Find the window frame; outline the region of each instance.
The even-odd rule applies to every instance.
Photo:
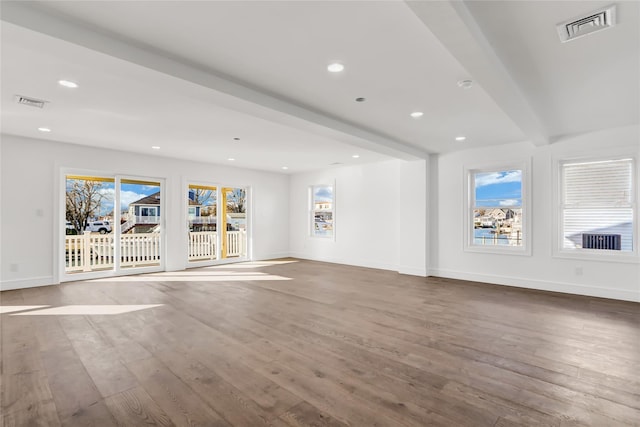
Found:
[[[325,184],[318,184],[310,185],[308,191],[309,197],[308,206],[309,204],[308,213],[308,235],[312,238],[335,241],[336,231],[336,190],[335,183],[329,183]],[[317,188],[322,188],[324,187],[330,187],[332,191],[331,209],[330,210],[332,218],[332,231],[331,235],[317,235],[315,232],[315,218],[314,195]]]
[[[468,166],[464,168],[464,179],[465,187],[463,208],[464,210],[464,251],[468,252],[492,254],[530,256],[532,252],[531,211],[531,158],[514,162],[503,162],[488,164]],[[522,170],[521,186],[522,210],[522,246],[496,245],[479,245],[474,243],[474,235],[473,216],[472,212],[475,208],[475,174],[506,171],[511,170]]]
[[[553,159],[554,189],[554,224],[553,229],[554,233],[553,240],[553,257],[558,258],[609,262],[640,263],[638,220],[639,220],[638,203],[640,196],[638,179],[639,175],[638,154],[623,150],[612,153],[602,153],[590,156],[574,157],[557,157]],[[632,164],[632,187],[631,191],[632,199],[631,203],[632,215],[632,234],[633,243],[631,252],[593,249],[569,248],[564,248],[564,212],[565,208],[563,196],[564,180],[563,167],[566,164],[613,161],[631,158]]]

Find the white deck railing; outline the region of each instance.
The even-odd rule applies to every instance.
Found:
[[[66,243],[66,264],[65,271],[70,272],[89,271],[113,268],[114,262],[113,235],[107,235],[91,234],[89,231],[82,235],[67,235],[65,239]]]
[[[227,257],[238,257],[246,255],[246,231],[227,231],[226,234],[227,238],[226,247]]]
[[[189,232],[189,253],[188,257],[189,261],[208,260],[212,260],[217,259],[217,252],[216,248],[217,240],[217,232]],[[246,255],[246,231],[226,231],[226,257],[241,257]]]
[[[66,255],[65,272],[86,272],[98,270],[113,269],[115,257],[114,240],[114,235],[102,235],[86,232],[82,235],[65,235]],[[160,243],[160,233],[143,233],[139,234],[127,234],[121,235],[121,258],[120,267],[134,267],[156,265],[160,263],[161,248]]]
[[[82,235],[65,235],[66,257],[65,272],[87,272],[99,270],[113,269],[115,262],[114,235],[103,235],[86,232]],[[121,234],[120,261],[120,267],[140,267],[160,264],[161,246],[160,233]],[[217,232],[189,232],[189,250],[188,257],[189,261],[217,260]],[[227,231],[226,236],[226,257],[241,257],[246,255],[246,231]]]
[[[156,265],[160,263],[160,254],[161,250],[160,239],[160,233],[142,233],[138,234],[129,234],[121,235],[121,258],[120,267],[135,267],[152,265]]]
[[[217,241],[217,232],[189,232],[189,250],[188,257],[189,261],[210,260],[216,259],[217,255],[216,245]]]

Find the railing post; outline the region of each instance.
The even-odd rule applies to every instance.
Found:
[[[86,231],[86,229],[83,233],[82,244],[82,253],[83,271],[87,272],[91,270],[90,260],[90,256],[91,248],[90,247],[91,231]]]
[[[241,240],[240,244],[241,250],[241,256],[246,258],[247,254],[247,235],[246,230],[241,230],[240,238]]]

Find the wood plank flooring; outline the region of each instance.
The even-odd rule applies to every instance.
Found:
[[[268,265],[257,263],[73,283],[0,293],[1,306],[142,305],[163,304],[120,314],[78,314],[38,315],[38,309],[1,315],[1,416],[5,426],[366,426],[640,426],[640,304],[535,291],[445,279],[405,276],[385,271],[299,260]]]

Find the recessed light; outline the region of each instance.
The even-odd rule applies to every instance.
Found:
[[[454,139],[457,141],[462,141],[466,140],[466,137],[464,136],[459,136]]]
[[[355,154],[351,156],[353,157],[351,158],[357,158],[361,157],[357,154]]]
[[[226,160],[231,161],[235,161],[235,158],[229,158]]]
[[[413,118],[418,118],[422,117],[424,113],[419,111],[417,111],[410,113],[410,115]]]
[[[473,81],[471,80],[461,80],[457,82],[458,86],[463,89],[470,89],[473,85]]]
[[[344,65],[336,62],[337,63],[332,63],[327,66],[327,69],[329,72],[336,73],[342,72],[344,69]]]
[[[69,88],[77,88],[78,86],[78,84],[74,82],[67,80],[60,80],[58,81],[59,85]]]
[[[155,150],[160,150],[161,147],[159,146],[152,146],[151,148]]]
[[[46,127],[40,127],[39,126],[38,131],[46,133],[49,132],[51,132],[51,129]]]
[[[288,170],[288,167],[286,166],[282,166],[283,171],[284,170]]]
[[[366,100],[367,99],[363,97],[359,97],[354,100],[357,102],[365,102]]]

